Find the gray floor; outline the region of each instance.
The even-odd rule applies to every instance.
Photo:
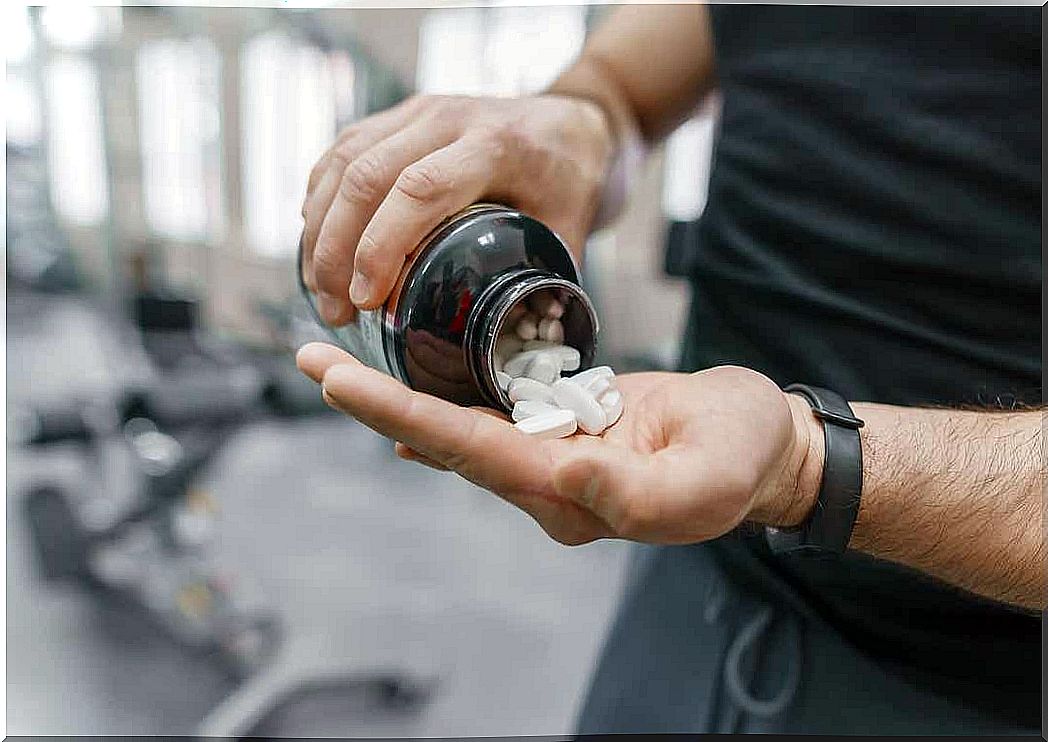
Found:
[[[347,670],[396,669],[438,677],[433,700],[416,715],[382,714],[348,698],[313,698],[289,710],[274,733],[291,735],[398,736],[559,735],[567,733],[614,610],[629,547],[617,541],[570,548],[553,543],[528,516],[461,480],[397,460],[389,442],[349,419],[332,416],[307,420],[266,422],[243,429],[201,482],[222,505],[217,558],[282,613],[289,631],[280,666],[344,666]],[[27,482],[37,475],[82,484],[86,476],[75,452],[61,449],[40,455],[8,450],[7,719],[9,734],[189,734],[233,688],[214,668],[123,613],[101,607],[76,590],[43,584],[34,573],[18,503]],[[8,304],[8,402],[49,400],[107,386],[134,365],[111,339],[105,322],[73,301],[53,299],[27,307]]]

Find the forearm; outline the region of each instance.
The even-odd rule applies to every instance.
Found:
[[[913,408],[853,402],[854,413],[867,423],[861,430],[863,461],[863,492],[849,548],[914,568],[954,585],[983,596],[1037,610],[1046,607],[1045,544],[1043,526],[1045,475],[1042,429],[1044,412],[992,412]],[[821,444],[821,428],[817,425],[806,438]],[[815,445],[810,456],[821,458],[821,445]],[[809,492],[804,499],[814,500],[814,493]]]
[[[616,7],[591,35],[578,60],[553,83],[547,92],[589,99],[599,105],[609,122],[617,143],[635,131],[650,145],[680,124],[714,85],[713,46],[706,7],[699,5],[680,5],[627,5]]]
[[[706,8],[701,5],[671,5],[667,6],[620,6],[593,32],[577,61],[554,82],[546,92],[588,101],[593,105],[595,118],[602,122],[597,135],[607,139],[614,154],[605,173],[605,181],[599,211],[590,227],[599,228],[613,221],[621,211],[651,145],[682,122],[714,85],[712,38]]]

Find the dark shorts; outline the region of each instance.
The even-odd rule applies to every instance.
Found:
[[[834,629],[809,614],[800,612],[776,591],[758,592],[727,580],[716,555],[716,544],[676,547],[637,546],[623,602],[606,643],[577,722],[577,733],[748,733],[847,734],[1037,734],[1037,729],[1021,728],[915,686],[847,643]]]

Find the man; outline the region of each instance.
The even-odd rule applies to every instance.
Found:
[[[605,435],[534,443],[498,417],[412,392],[327,345],[309,345],[298,357],[330,403],[396,440],[402,457],[457,472],[523,508],[556,540],[572,545],[610,536],[643,542],[633,576],[579,719],[581,732],[1034,733],[1038,721],[1040,623],[1045,597],[1040,403],[1040,28],[1034,8],[873,8],[647,5],[616,8],[546,95],[513,100],[420,97],[349,127],[313,170],[304,207],[303,272],[327,321],[345,322],[355,309],[381,305],[410,249],[443,217],[479,199],[509,203],[550,224],[578,252],[635,141],[654,143],[684,120],[709,91],[719,88],[723,104],[707,205],[689,258],[694,294],[680,372],[620,376],[627,412]],[[783,391],[793,381],[818,387]]]

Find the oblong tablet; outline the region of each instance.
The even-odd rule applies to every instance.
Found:
[[[568,378],[573,382],[584,387],[588,387],[597,377],[613,378],[615,374],[611,367],[605,365],[591,368],[574,375]]]
[[[515,403],[511,415],[514,422],[518,422],[525,419],[538,415],[556,411],[559,409],[551,404],[537,400],[522,400]]]
[[[539,351],[537,355],[527,368],[525,375],[530,378],[545,384],[551,384],[560,378],[562,365],[560,359],[551,351]]]
[[[516,333],[519,338],[526,341],[535,339],[538,335],[538,319],[533,313],[528,313],[518,322],[515,328]]]
[[[568,379],[560,379],[552,387],[553,398],[559,407],[572,410],[577,420],[578,427],[588,434],[597,436],[607,425],[607,418],[603,407],[586,389]]]
[[[541,439],[548,439],[566,437],[576,432],[578,426],[574,413],[568,409],[556,409],[551,412],[532,416],[515,423],[515,427],[529,435]]]
[[[599,402],[606,415],[606,427],[609,427],[617,422],[623,412],[624,406],[624,399],[620,391],[616,389],[610,389],[600,397]]]
[[[555,404],[551,388],[541,382],[525,377],[520,377],[512,380],[507,387],[507,394],[514,403],[522,401],[540,401],[551,405]]]

